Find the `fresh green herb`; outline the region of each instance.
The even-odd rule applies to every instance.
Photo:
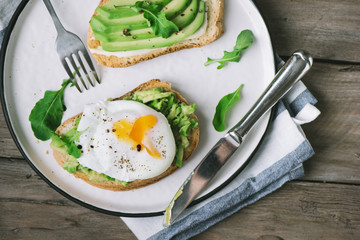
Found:
[[[232,52],[230,52],[224,51],[224,56],[220,59],[214,59],[208,58],[206,63],[203,65],[207,66],[211,64],[216,62],[220,64],[217,68],[217,69],[221,69],[225,66],[227,62],[239,62],[242,56],[243,51],[249,47],[254,41],[253,33],[249,30],[244,30],[238,35],[237,40]]]
[[[225,130],[226,129],[225,122],[225,116],[227,111],[232,107],[234,103],[240,99],[240,92],[243,87],[242,83],[236,91],[225,96],[221,99],[216,107],[216,111],[212,122],[215,129],[215,130],[220,132]]]
[[[36,138],[43,141],[50,139],[52,131],[53,133],[61,123],[63,112],[67,109],[63,103],[63,97],[65,88],[71,83],[70,79],[63,81],[61,89],[57,91],[46,91],[43,98],[38,101],[32,110],[29,117],[29,121],[31,122],[31,127],[33,131]]]
[[[165,13],[165,12],[161,10],[165,7],[162,3],[153,3],[146,1],[138,1],[131,8],[132,9],[138,12],[143,13],[144,17],[152,28],[155,34],[155,35],[160,36],[164,38],[168,38],[174,33],[179,31],[178,27],[171,21],[166,18]]]

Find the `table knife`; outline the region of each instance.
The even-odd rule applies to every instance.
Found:
[[[204,188],[239,147],[251,129],[260,118],[270,109],[275,105],[277,101],[287,93],[296,82],[304,76],[312,66],[313,59],[307,52],[299,50],[292,54],[288,61],[284,64],[281,58],[276,55],[275,59],[278,65],[283,65],[260,97],[252,107],[238,123],[223,137],[217,142],[197,166],[191,173],[179,189],[172,200],[169,205],[165,210],[165,215],[163,225],[166,227],[173,223],[186,208]]]

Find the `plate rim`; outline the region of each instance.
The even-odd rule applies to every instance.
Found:
[[[86,208],[102,213],[115,216],[126,217],[131,217],[135,218],[160,216],[164,214],[164,211],[140,213],[129,213],[109,210],[94,206],[79,199],[74,197],[57,186],[49,179],[44,175],[41,172],[32,162],[26,154],[21,145],[15,133],[12,123],[11,123],[4,93],[4,80],[5,68],[4,70],[7,48],[11,35],[19,17],[29,2],[31,0],[22,0],[10,20],[1,45],[0,58],[0,96],[2,109],[6,124],[13,139],[19,151],[29,165],[49,186],[68,199]],[[241,167],[231,176],[225,181],[217,187],[208,193],[192,202],[188,207],[193,206],[209,198],[221,190],[231,182],[234,178],[238,176],[252,158],[261,144],[267,131],[274,112],[271,108],[271,112],[267,120],[265,130],[255,148],[245,162],[245,164]],[[271,35],[268,29],[268,26],[256,3],[252,0],[247,0],[253,5],[260,15],[263,22],[270,40],[270,44],[272,49],[274,61],[275,64],[275,51]],[[276,67],[274,64],[274,68],[276,71]]]

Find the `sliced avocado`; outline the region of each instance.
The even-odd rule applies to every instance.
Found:
[[[173,0],[165,6],[164,9],[166,16],[169,19],[171,19],[177,16],[183,12],[191,2],[193,0]]]
[[[156,37],[151,27],[139,29],[137,29],[144,26],[142,25],[137,25],[136,27],[132,26],[122,26],[124,27],[117,26],[120,31],[107,33],[103,33],[98,31],[95,32],[95,38],[100,41],[113,42],[133,41],[137,40],[153,38]],[[191,0],[190,5],[186,8],[184,12],[171,20],[180,28],[183,28],[191,23],[195,18],[197,14],[199,4],[199,0]],[[126,33],[124,35],[124,29],[126,29]],[[95,19],[96,22],[99,19]],[[94,26],[98,29],[99,27]],[[104,28],[104,26],[100,26]]]
[[[97,7],[95,11],[96,12],[101,15],[108,19],[120,18],[124,18],[134,16],[139,14],[135,12],[135,11],[126,6],[115,6],[112,8],[108,8],[102,6],[98,7]]]
[[[145,39],[157,37],[156,36],[153,31],[152,28],[142,28],[144,29],[130,30],[132,31],[124,30],[126,31],[125,33],[123,29],[121,32],[105,33],[98,32],[94,32],[95,36],[96,39],[100,41],[113,42],[120,41],[118,42],[125,41],[131,41]]]
[[[181,41],[195,33],[201,26],[204,22],[205,10],[205,3],[200,0],[199,9],[195,18],[194,21],[184,28],[179,32],[174,34],[166,39],[161,37],[157,37],[149,39],[143,39],[134,41],[120,42],[104,42],[106,41],[101,42],[102,48],[106,51],[125,51],[143,49],[148,49],[159,48],[169,46],[176,43]]]
[[[105,8],[112,9],[117,6],[130,6],[135,5],[136,2],[140,0],[111,0],[109,1],[102,6]],[[168,4],[171,0],[146,0],[147,2],[158,3],[163,3],[164,5]]]
[[[131,10],[128,6],[133,6],[138,0],[133,1],[134,0],[111,0],[103,6],[97,8],[96,11],[100,14],[101,14],[110,19],[116,18],[120,18],[125,17],[123,14],[129,14],[131,13],[124,9],[127,8]],[[161,3],[165,6],[164,9],[167,18],[171,19],[181,13],[190,4],[191,0],[146,0],[146,2],[157,4]]]
[[[191,23],[195,18],[197,14],[196,14],[198,10],[199,5],[199,1],[197,0],[192,0],[189,6],[179,15],[172,19],[170,20],[173,21],[179,28],[183,28]]]
[[[111,5],[113,7],[105,6],[101,7],[98,7],[96,11],[100,14],[95,16],[90,20],[90,24],[94,32],[102,32],[106,33],[115,32],[120,32],[125,29],[129,29],[131,30],[148,27],[147,21],[142,14],[137,13],[133,10],[129,8],[123,7],[115,7]],[[170,19],[182,13],[191,2],[191,0],[173,0],[171,1],[165,1],[164,3],[170,2],[163,8],[167,18]],[[129,11],[134,11],[135,14],[131,14]],[[124,12],[124,16],[121,16],[122,12]],[[133,5],[136,3],[128,5],[129,6]]]
[[[95,34],[95,39],[96,37],[96,33],[98,32],[107,33],[118,32],[122,34],[122,32],[126,29],[133,29],[131,30],[137,29],[148,28],[148,25],[145,19],[142,15],[136,15],[128,18],[118,19],[117,18],[118,23],[113,23],[107,19],[100,15],[96,15],[90,20],[90,24],[92,29]]]

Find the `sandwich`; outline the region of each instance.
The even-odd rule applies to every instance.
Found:
[[[198,119],[194,113],[196,106],[195,104],[190,105],[179,93],[171,89],[171,85],[167,82],[154,79],[140,85],[135,89],[120,97],[86,105],[83,112],[67,120],[60,125],[52,137],[52,141],[50,145],[53,150],[53,156],[60,166],[75,176],[96,187],[116,191],[124,191],[144,187],[160,180],[171,174],[183,164],[189,157],[198,145],[199,137]]]
[[[223,0],[150,0],[146,1],[126,0],[102,0],[97,8],[90,21],[90,26],[88,32],[88,46],[95,59],[102,65],[110,67],[126,67],[147,60],[166,54],[185,49],[196,47],[201,47],[214,41],[219,38],[223,31],[222,25],[224,6]]]

